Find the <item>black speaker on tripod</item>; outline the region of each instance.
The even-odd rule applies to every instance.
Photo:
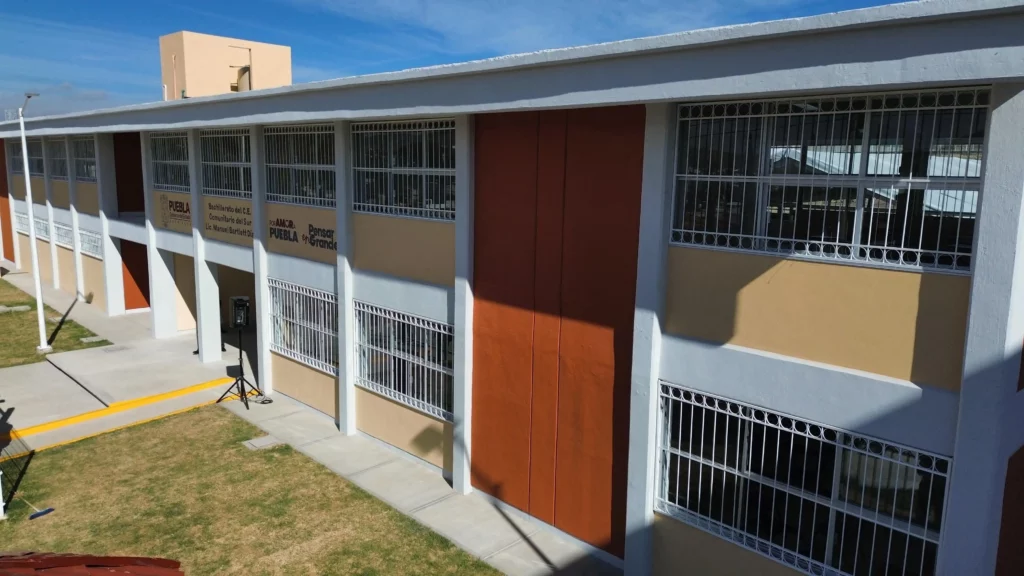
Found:
[[[245,296],[234,296],[229,298],[230,304],[230,321],[231,327],[237,329],[237,343],[239,354],[239,374],[234,381],[216,402],[221,402],[230,394],[236,394],[248,410],[249,406],[248,398],[249,392],[255,392],[258,403],[271,403],[270,399],[265,397],[260,389],[245,378],[244,365],[242,346],[242,330],[250,325],[250,298]]]

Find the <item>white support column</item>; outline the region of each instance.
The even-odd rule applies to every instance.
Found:
[[[95,139],[95,149],[97,156],[97,183],[100,218],[101,226],[104,286],[106,293],[107,313],[111,316],[125,315],[124,287],[120,241],[110,236],[109,229],[109,219],[118,215],[113,138],[111,134],[96,134]]]
[[[201,164],[199,134],[197,129],[188,130],[188,145],[191,204],[196,296],[196,327],[200,362],[206,363],[219,361],[222,356],[221,347],[219,287],[217,276],[217,265],[205,261],[205,240],[202,234],[203,230]]]
[[[270,350],[271,334],[271,317],[266,244],[267,240],[268,224],[265,207],[266,191],[265,149],[262,125],[250,128],[251,174],[253,219],[253,265],[255,289],[254,315],[256,319],[256,329],[258,386],[266,396],[273,393]]]
[[[1014,405],[1021,362],[1021,344],[1024,339],[1024,176],[1024,84],[994,85],[985,147],[983,181],[975,227],[970,304],[956,441],[938,562],[938,575],[994,574],[1008,457],[1017,447],[1007,445],[1012,415],[1006,408]]]
[[[150,295],[150,310],[152,321],[152,334],[155,339],[169,338],[177,335],[177,297],[173,271],[173,254],[157,248],[152,186],[150,137],[148,132],[141,132],[140,137],[145,217],[147,257]]]
[[[337,254],[336,279],[338,306],[339,384],[337,425],[342,433],[350,435],[357,433],[355,375],[355,356],[354,351],[356,332],[353,304],[352,239],[351,233],[352,177],[350,166],[350,122],[335,122],[336,220]]]
[[[20,239],[17,231],[15,202],[13,192],[13,177],[16,172],[17,168],[12,165],[10,150],[11,150],[12,141],[4,141],[4,151],[6,155],[6,164],[8,188],[8,203],[11,226],[11,237],[13,245],[13,250],[14,262],[16,269],[22,270],[25,264],[22,260],[20,252]]]
[[[72,243],[75,272],[75,286],[76,300],[85,301],[84,286],[84,276],[81,252],[81,242],[77,204],[77,182],[76,165],[74,159],[72,142],[70,137],[64,137],[65,150],[68,166],[67,178],[69,190],[69,209],[71,214],[73,239]]]
[[[639,236],[631,382],[629,443],[626,504],[626,534],[624,574],[647,576],[653,572],[651,530],[654,519],[654,498],[656,486],[658,399],[666,267],[672,188],[671,178],[675,106],[667,103],[647,104],[644,149],[640,228]]]
[[[473,364],[473,265],[474,225],[474,175],[475,157],[474,120],[472,116],[465,115],[455,118],[456,176],[456,261],[454,325],[454,376],[453,487],[458,493],[467,494],[472,491],[471,474],[472,388]]]
[[[40,140],[43,155],[46,216],[48,224],[48,239],[50,255],[52,282],[53,289],[60,289],[58,250],[56,242],[56,231],[54,223],[54,215],[52,203],[52,179],[50,167],[50,162],[47,137]]]

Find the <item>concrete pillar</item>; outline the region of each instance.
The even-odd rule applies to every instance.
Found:
[[[456,267],[454,308],[454,392],[453,415],[454,419],[453,466],[452,486],[458,493],[467,494],[472,491],[471,474],[472,384],[473,368],[473,257],[474,229],[474,124],[472,116],[465,115],[455,118],[456,174]]]
[[[971,294],[957,434],[938,564],[938,574],[950,575],[994,573],[1009,447],[1004,436],[1011,424],[1008,408],[1014,405],[1021,363],[1021,345],[1024,339],[1024,164],[1021,160],[1024,147],[1024,84],[994,85],[985,147],[983,181],[976,224],[972,262]]]
[[[666,103],[647,104],[646,117],[638,257],[631,382],[629,444],[626,504],[626,536],[624,572],[631,575],[650,575],[653,569],[651,528],[654,520],[654,499],[656,483],[658,400],[662,329],[662,316],[664,311],[666,263],[671,210],[673,141],[675,130],[675,105]]]
[[[16,214],[15,203],[13,193],[13,176],[18,169],[12,165],[12,155],[10,151],[14,143],[12,139],[5,142],[7,181],[8,182],[9,214],[12,228],[11,235],[13,246],[14,263],[16,269],[22,270],[25,264],[21,261],[20,246],[20,240],[16,224]],[[20,146],[20,142],[16,144]]]
[[[120,251],[120,241],[109,234],[109,219],[118,215],[116,188],[114,148],[112,134],[96,134],[95,139],[95,148],[97,156],[97,185],[99,200],[104,280],[108,316],[124,315],[125,311],[123,273],[123,267]]]
[[[52,276],[52,286],[56,289],[60,288],[58,252],[55,236],[54,216],[52,202],[52,178],[48,145],[49,140],[43,137],[40,142],[42,148],[44,171],[45,195],[46,217],[48,229],[48,238]]]
[[[257,384],[266,396],[273,392],[270,349],[271,336],[271,314],[266,243],[268,231],[268,221],[265,210],[266,192],[265,147],[262,126],[250,127],[251,176],[253,219],[253,265],[255,288],[254,316],[256,320],[257,370],[259,376]]]
[[[73,242],[72,241],[75,272],[74,282],[77,301],[85,301],[84,286],[84,276],[81,252],[81,238],[79,224],[79,218],[77,206],[77,183],[76,166],[71,138],[64,137],[65,153],[68,164],[69,209],[71,214]]]
[[[188,146],[192,223],[192,232],[194,247],[195,284],[196,294],[196,328],[200,361],[204,363],[219,361],[222,357],[221,350],[220,313],[219,290],[217,278],[217,265],[205,261],[205,240],[203,236],[201,178],[202,173],[198,129],[188,130]]]
[[[352,239],[351,235],[352,183],[350,144],[350,122],[335,122],[336,218],[337,254],[336,281],[338,306],[339,384],[337,425],[342,433],[350,435],[357,433],[355,374],[355,356],[354,351],[356,332],[353,305]]]
[[[157,249],[156,230],[154,223],[155,211],[152,189],[151,150],[149,133],[143,131],[140,135],[141,143],[141,155],[145,217],[147,258],[150,295],[150,310],[152,321],[152,334],[155,339],[169,338],[177,335],[177,290],[173,275],[174,266],[172,253]]]

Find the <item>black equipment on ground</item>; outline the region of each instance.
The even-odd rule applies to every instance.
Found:
[[[265,397],[260,389],[246,379],[244,371],[244,363],[242,354],[242,329],[249,326],[250,320],[250,298],[245,296],[234,296],[229,298],[230,306],[230,325],[237,330],[237,344],[239,352],[238,364],[239,368],[239,374],[235,380],[216,402],[220,402],[233,393],[238,396],[248,411],[249,408],[248,392],[255,392],[258,403],[265,404],[272,402],[270,398]]]

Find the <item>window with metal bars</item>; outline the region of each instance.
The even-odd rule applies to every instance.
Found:
[[[189,157],[187,133],[183,131],[177,132],[155,132],[150,134],[151,161],[152,171],[152,185],[154,189],[175,192],[190,193]]]
[[[7,158],[9,159],[8,165],[13,174],[17,175],[22,173],[23,169],[23,158],[22,149],[20,143],[13,140],[9,140],[6,145]]]
[[[431,120],[427,121],[387,123],[361,123],[352,125],[352,163],[354,192],[353,209],[360,212],[417,217],[442,220],[455,220],[455,125],[453,120]]]
[[[82,253],[86,254],[102,260],[102,249],[101,236],[99,233],[80,228],[79,233],[81,245],[80,249]]]
[[[25,234],[29,234],[29,222],[27,214],[16,212],[15,215],[15,227],[17,231]]]
[[[842,430],[661,382],[657,509],[663,513],[810,574],[866,576],[871,574],[934,575],[951,459]]]
[[[58,222],[54,222],[54,241],[58,244],[67,248],[73,248],[73,231],[71,227]]]
[[[266,171],[267,201],[323,207],[336,207],[335,133],[333,124],[318,124],[316,125],[276,126],[264,128],[264,136],[266,159]]]
[[[49,171],[49,178],[59,180],[67,180],[68,174],[68,168],[66,148],[63,139],[46,140],[47,163]]]
[[[337,313],[337,300],[334,294],[269,277],[271,312],[271,350],[329,374],[338,375],[337,354],[338,350]]]
[[[357,301],[354,305],[357,335],[356,352],[357,363],[356,384],[441,419],[452,421],[453,399],[453,327],[447,324]]]
[[[43,144],[41,140],[36,139],[32,140],[27,140],[29,171],[31,176],[45,176],[45,164],[43,150]]]
[[[251,199],[252,193],[250,141],[248,129],[217,129],[200,131],[200,147],[202,170],[202,194],[208,196],[232,197]]]
[[[34,217],[35,226],[35,230],[37,238],[48,241],[50,237],[50,231],[49,224],[46,218]]]
[[[762,101],[686,104],[679,107],[676,178],[671,238],[673,243],[956,272],[970,271],[989,98],[988,89],[972,89]]]
[[[73,158],[75,174],[75,179],[78,181],[96,182],[96,165],[95,142],[94,138],[90,136],[88,137],[77,137],[72,139],[71,146]]]

